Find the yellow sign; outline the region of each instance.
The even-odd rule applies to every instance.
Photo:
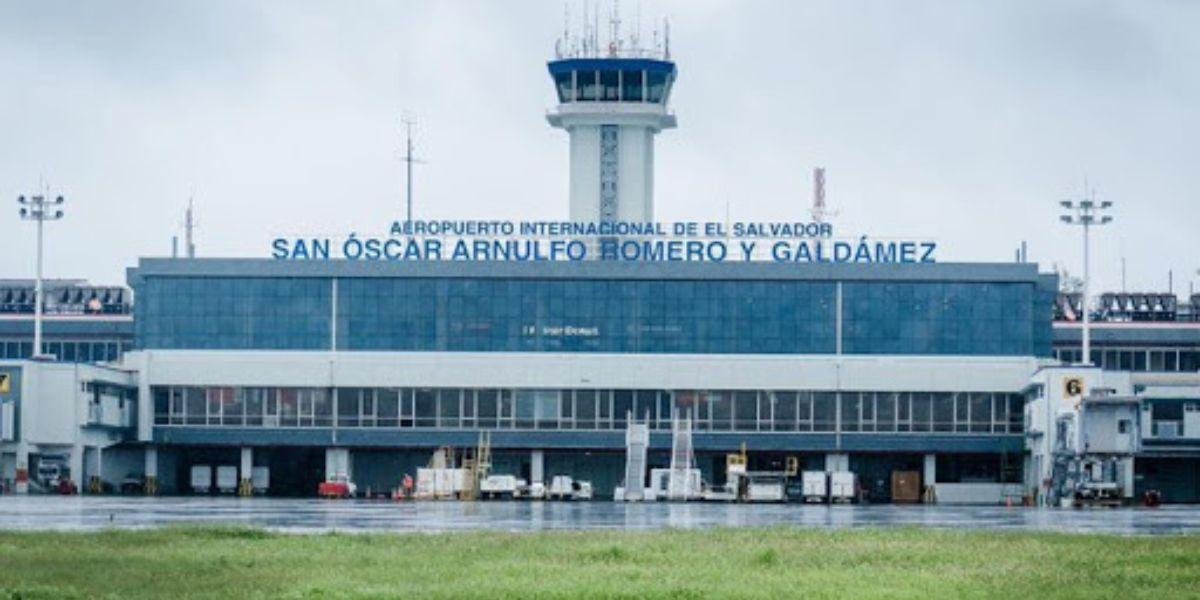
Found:
[[[9,394],[11,391],[11,378],[10,374],[4,373],[0,373],[0,394]]]
[[[1081,377],[1069,377],[1064,380],[1064,395],[1069,398],[1081,396],[1084,394],[1084,379]]]

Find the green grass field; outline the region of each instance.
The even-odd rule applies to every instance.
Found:
[[[358,598],[417,597],[705,598],[754,597],[1022,598],[1200,597],[1200,537],[1131,538],[1028,533],[987,533],[921,530],[826,531],[785,529],[639,533],[607,532],[523,534],[481,533],[438,535],[287,535],[248,529],[185,528],[81,534],[0,533],[0,598],[144,597],[149,598],[212,597]]]

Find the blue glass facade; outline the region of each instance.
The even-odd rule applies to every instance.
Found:
[[[843,285],[843,352],[851,354],[923,354],[1016,355],[1028,353],[1034,348],[1033,327],[1021,325],[1033,322],[1035,286],[1013,283],[899,282],[849,282]]]
[[[988,278],[988,264],[972,273],[969,265],[942,265],[938,278],[914,265],[888,265],[889,272],[844,265],[836,272],[796,268],[792,265],[721,265],[703,270],[644,265],[506,264],[490,270],[486,264],[322,264],[311,267],[274,261],[167,261],[133,271],[130,281],[137,291],[137,346],[148,349],[231,349],[328,350],[335,345],[338,350],[408,351],[834,354],[839,350],[848,354],[1049,356],[1050,352],[1050,307],[1039,308],[1045,284],[1032,269]]]
[[[331,287],[329,279],[252,277],[155,277],[134,288],[138,299],[135,308],[135,327],[139,348],[237,349],[316,350],[329,348]]]

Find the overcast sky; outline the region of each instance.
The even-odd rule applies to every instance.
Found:
[[[40,178],[68,199],[66,219],[48,227],[47,275],[121,284],[139,256],[168,255],[189,195],[197,200],[199,256],[267,257],[272,237],[381,231],[401,211],[404,181],[399,120],[405,110],[419,121],[416,217],[554,219],[567,217],[567,135],[544,122],[555,98],[545,65],[563,25],[563,2],[22,2],[0,1],[0,195],[10,207],[0,211],[0,278],[33,275],[33,225],[19,221],[15,197],[36,190]],[[713,2],[644,0],[640,7],[645,37],[653,17],[669,16],[679,76],[672,101],[680,126],[657,137],[655,202],[658,220],[723,220],[727,201],[734,221],[806,219],[813,166],[825,166],[838,235],[936,239],[941,261],[1010,261],[1021,240],[1028,240],[1031,260],[1081,271],[1081,232],[1057,223],[1059,199],[1081,195],[1086,175],[1101,198],[1116,202],[1115,223],[1094,236],[1094,266],[1099,288],[1118,288],[1121,256],[1126,256],[1129,290],[1165,290],[1168,269],[1175,269],[1175,291],[1186,293],[1200,262],[1200,2],[1067,2]],[[629,25],[636,5],[627,0],[621,7]]]

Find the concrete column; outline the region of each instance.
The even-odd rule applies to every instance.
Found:
[[[242,447],[240,455],[239,483],[238,492],[239,496],[251,496],[253,492],[252,483],[253,451],[252,447]]]
[[[78,492],[87,483],[84,479],[84,469],[85,447],[81,444],[73,445],[69,461],[70,479],[75,485]]]
[[[91,449],[91,460],[87,460],[87,477],[86,481],[81,483],[81,491],[84,484],[88,493],[99,494],[103,492],[102,478],[103,456],[102,458],[103,449],[98,446]],[[85,454],[88,449],[85,448]]]
[[[152,445],[146,445],[144,452],[144,465],[145,485],[144,492],[148,495],[157,495],[158,491],[158,459],[157,448]]]
[[[829,453],[825,455],[825,471],[828,473],[838,471],[849,471],[849,453]]]
[[[1134,495],[1135,477],[1135,457],[1131,456],[1121,459],[1121,468],[1119,469],[1121,477],[1121,482],[1123,490],[1123,497],[1127,499],[1132,499]]]
[[[924,499],[926,503],[936,503],[936,454],[930,453],[924,455],[922,484],[924,493]]]
[[[14,493],[21,494],[27,494],[29,490],[29,455],[30,453],[28,444],[20,441],[17,445],[15,460]]]
[[[533,450],[531,456],[530,483],[544,482],[544,452],[541,450]]]

